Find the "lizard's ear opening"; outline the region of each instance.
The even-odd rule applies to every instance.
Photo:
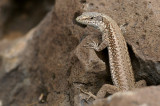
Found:
[[[102,16],[98,16],[95,18],[99,21],[103,21],[103,17]]]

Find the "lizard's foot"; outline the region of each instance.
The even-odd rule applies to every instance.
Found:
[[[99,50],[98,43],[96,43],[96,42],[92,40],[92,42],[88,42],[86,43],[88,44],[83,46],[90,49],[93,49],[97,51]]]
[[[92,98],[97,99],[97,97],[90,92],[87,92],[83,90],[80,88],[79,88],[81,92],[84,92],[82,93],[86,94],[90,96],[85,100],[88,101],[92,96]]]

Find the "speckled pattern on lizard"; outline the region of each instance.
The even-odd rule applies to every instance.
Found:
[[[83,15],[77,17],[76,20],[78,22],[82,24],[89,25],[101,31],[102,33],[102,42],[100,45],[94,41],[91,42],[86,45],[84,45],[88,48],[95,49],[93,50],[100,51],[107,47],[109,51],[109,58],[110,68],[112,79],[114,85],[106,84],[103,85],[98,92],[96,96],[94,96],[90,91],[89,93],[85,92],[86,93],[91,96],[95,99],[99,98],[103,98],[106,94],[107,93],[112,94],[119,91],[126,91],[131,90],[135,88],[146,86],[146,82],[145,80],[141,80],[137,82],[135,82],[134,74],[133,71],[130,59],[126,42],[123,36],[119,27],[115,21],[110,17],[104,14],[95,12],[85,12],[81,14]]]

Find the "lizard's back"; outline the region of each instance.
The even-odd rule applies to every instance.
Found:
[[[110,18],[110,23],[108,24],[109,23],[105,24],[108,25],[107,28],[108,32],[108,36],[109,48],[109,57],[111,73],[112,78],[113,82],[115,85],[116,86],[123,91],[124,90],[129,90],[133,88],[135,88],[135,83],[134,76],[133,72],[129,55],[127,45],[123,36],[121,33],[119,26],[117,25],[115,21]]]

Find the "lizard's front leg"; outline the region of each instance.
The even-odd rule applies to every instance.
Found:
[[[97,43],[94,41],[86,43],[89,45],[84,45],[86,48],[90,48],[96,50],[96,51],[100,51],[106,48],[107,46],[108,48],[108,40],[106,36],[106,35],[103,34],[102,37],[102,42],[99,46],[98,43]]]

